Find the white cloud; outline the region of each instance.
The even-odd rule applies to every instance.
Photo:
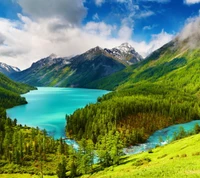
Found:
[[[199,47],[200,45],[200,17],[198,16],[199,17],[189,18],[187,21],[183,29],[178,36],[178,41],[182,43],[184,40],[185,42],[188,46],[188,47],[193,48]]]
[[[159,25],[153,24],[155,25],[151,25],[145,26],[144,25],[143,30],[151,30],[158,26]]]
[[[150,11],[141,11],[138,15],[137,13],[136,18],[137,18],[141,19],[139,18],[145,18],[156,14],[154,12],[149,10]]]
[[[105,4],[105,0],[95,0],[95,4],[98,6],[101,6],[104,2]]]
[[[154,34],[152,35],[152,39],[148,43],[144,41],[138,42],[133,41],[129,41],[129,42],[136,50],[140,54],[144,57],[148,56],[150,54],[154,51],[170,41],[174,38],[174,35],[170,34],[169,34],[163,30],[158,34]]]
[[[99,20],[99,15],[96,13],[95,13],[92,18],[94,21],[97,20]]]
[[[112,35],[112,31],[113,31],[117,28],[114,26],[108,25],[103,22],[95,23],[97,22],[90,22],[86,24],[84,28],[85,32],[90,34],[104,36],[102,37],[107,37],[111,35]]]
[[[193,4],[200,3],[200,0],[185,0],[184,2],[189,5]]]
[[[98,45],[102,47],[111,48],[117,46],[126,41],[130,42],[136,49],[139,52],[144,56],[148,55],[151,52],[171,40],[172,36],[163,31],[159,34],[153,36],[151,42],[147,43],[143,41],[141,42],[136,42],[131,38],[132,34],[132,29],[128,27],[124,24],[118,29],[114,26],[109,25],[102,22],[97,23],[93,22],[88,22],[85,26],[81,27],[71,27],[59,28],[59,32],[52,30],[48,27],[55,23],[59,25],[60,20],[55,18],[37,21],[34,21],[27,17],[19,15],[21,21],[9,21],[9,20],[0,18],[0,30],[1,32],[0,37],[1,41],[0,48],[0,59],[1,61],[11,65],[17,66],[23,69],[28,67],[34,62],[53,53],[54,53],[60,56],[69,56],[83,53],[89,49],[94,47]],[[113,37],[113,33],[119,34],[117,37]]]
[[[132,38],[132,34],[133,32],[131,28],[125,25],[123,27],[122,25],[120,29],[119,30],[118,35],[119,39],[123,41],[127,41],[131,39]]]
[[[152,26],[148,25],[150,26],[145,26],[144,25],[143,30],[151,30],[152,28]]]
[[[86,24],[81,26],[80,23],[84,17],[87,11],[83,5],[84,0],[48,0],[48,4],[43,0],[17,0],[23,9],[24,15],[18,14],[20,21],[13,21],[6,19],[0,18],[0,60],[8,64],[19,67],[23,69],[29,67],[34,62],[53,53],[63,57],[80,54],[95,46],[99,46],[107,48],[111,48],[117,46],[126,41],[131,43],[144,57],[154,50],[170,40],[173,36],[163,31],[159,34],[153,36],[151,42],[147,43],[143,41],[141,42],[135,42],[132,37],[134,34],[134,23],[133,18],[135,14],[135,10],[139,10],[139,6],[133,6],[132,0],[116,0],[122,3],[122,1],[128,3],[128,16],[123,18],[120,27],[113,25],[106,24],[105,22],[97,22],[91,21]],[[98,14],[95,14],[94,19],[98,19]]]

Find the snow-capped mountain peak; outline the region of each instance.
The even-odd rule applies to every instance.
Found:
[[[143,60],[142,56],[139,55],[132,46],[128,43],[122,43],[120,46],[110,49],[105,48],[104,51],[105,51],[116,58],[125,62],[130,65],[132,64],[140,61]]]
[[[8,75],[15,72],[20,72],[20,69],[16,67],[8,65],[4,63],[0,62],[0,72],[6,75]]]
[[[127,53],[133,50],[135,51],[135,49],[128,43],[123,43],[119,46],[112,49],[117,49],[124,53]]]

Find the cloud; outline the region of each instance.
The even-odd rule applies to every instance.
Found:
[[[92,18],[94,21],[97,20],[99,20],[99,15],[96,13],[95,13]]]
[[[19,67],[22,69],[29,67],[32,63],[53,53],[65,57],[80,54],[95,46],[99,46],[107,48],[112,48],[126,41],[132,44],[140,54],[144,57],[154,50],[171,40],[173,36],[163,31],[159,34],[154,34],[151,41],[147,44],[145,41],[137,42],[133,40],[134,32],[134,21],[135,13],[140,10],[139,6],[133,4],[133,0],[116,0],[120,3],[126,3],[127,13],[122,17],[120,26],[108,24],[104,22],[99,22],[98,15],[98,14],[93,15],[93,20],[98,20],[98,21],[91,21],[81,25],[81,23],[87,12],[86,8],[84,6],[84,0],[48,0],[48,2],[43,0],[16,0],[21,6],[23,10],[23,14],[18,14],[19,20],[11,20],[0,18],[0,60],[8,64]],[[148,15],[140,15],[144,17]]]
[[[193,4],[200,3],[200,0],[184,0],[184,3],[189,5]]]
[[[120,30],[119,28],[118,36],[120,40],[127,41],[132,38],[132,34],[133,32],[131,28],[125,25],[123,26],[121,26]]]
[[[86,33],[89,33],[95,35],[99,35],[105,37],[107,37],[111,35],[112,33],[116,28],[116,26],[114,26],[108,25],[103,22],[95,23],[97,22],[89,22],[84,26],[83,30],[84,29]]]
[[[96,7],[97,6],[101,6],[104,2],[105,4],[105,0],[95,0]]]
[[[200,45],[200,17],[198,16],[199,17],[190,18],[187,20],[185,25],[183,29],[178,36],[178,39],[181,44],[184,41],[188,47],[193,48],[199,47]]]
[[[154,12],[149,10],[150,11],[141,11],[138,15],[137,13],[136,18],[140,19],[141,18],[145,18],[156,14]]]
[[[41,0],[16,0],[18,4],[22,7],[23,12],[28,15],[32,18],[37,20],[42,18],[43,19],[55,18],[60,19],[64,22],[62,23],[68,23],[72,25],[76,25],[79,24],[86,15],[87,11],[83,4],[84,0],[47,0],[49,1]]]
[[[85,25],[81,27],[76,26],[72,27],[60,28],[59,33],[54,31],[49,28],[54,22],[58,23],[56,18],[49,19],[45,20],[35,21],[30,18],[25,16],[19,15],[20,21],[12,21],[5,19],[0,18],[0,23],[1,39],[3,35],[3,45],[0,45],[0,57],[1,61],[11,65],[17,66],[23,69],[27,68],[34,62],[53,53],[54,53],[60,56],[68,56],[80,54],[98,45],[104,48],[112,48],[121,44],[126,41],[133,45],[138,52],[145,57],[147,55],[154,50],[158,48],[172,39],[172,35],[169,34],[163,31],[159,34],[152,35],[152,40],[148,43],[143,41],[139,42],[136,42],[131,38],[133,31],[131,28],[127,27],[125,22],[120,28],[110,25],[103,22],[89,22]],[[115,37],[113,37],[113,33],[119,34]]]
[[[158,25],[155,24],[153,25],[144,26],[143,28],[144,32],[146,30],[151,30],[158,26]]]
[[[0,34],[0,45],[3,45],[5,40],[5,36],[1,33]]]
[[[145,26],[144,25],[143,30],[151,30],[152,28],[152,26],[148,25],[150,26]]]

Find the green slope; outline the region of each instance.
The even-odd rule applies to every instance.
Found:
[[[132,177],[140,178],[144,178],[171,177],[169,178],[186,177],[191,178],[200,177],[200,134],[192,136],[170,143],[172,144],[161,147],[152,150],[153,153],[149,153],[147,152],[135,155],[128,157],[124,157],[123,161],[122,161],[121,165],[117,166],[113,166],[92,175],[84,176],[81,177],[88,178],[86,177],[95,178],[134,178]]]
[[[11,80],[2,74],[0,72],[0,108],[8,108],[21,104],[25,104],[26,102],[25,98],[20,97],[20,93],[21,94],[28,92],[30,90],[34,89],[36,88],[27,85],[18,83]]]

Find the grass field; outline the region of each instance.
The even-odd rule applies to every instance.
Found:
[[[200,177],[200,134],[192,136],[174,142],[168,145],[151,150],[153,153],[146,152],[128,157],[124,157],[123,163],[121,165],[108,168],[104,169],[105,170],[99,172],[92,175],[83,176],[81,177],[88,178],[135,178],[133,177],[140,178],[159,178],[163,177],[174,178],[181,177],[196,178]]]

